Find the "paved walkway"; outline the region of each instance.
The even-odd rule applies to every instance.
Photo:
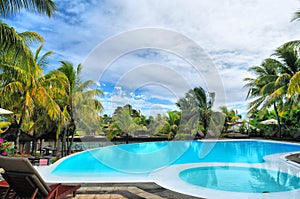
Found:
[[[198,197],[193,197],[168,190],[161,187],[154,183],[124,183],[110,184],[104,183],[106,184],[85,184],[79,189],[75,198],[78,199],[195,199]],[[66,198],[72,198],[72,195]]]
[[[300,155],[298,152],[297,154],[293,154],[286,157],[288,160],[295,162],[299,164],[300,164]]]

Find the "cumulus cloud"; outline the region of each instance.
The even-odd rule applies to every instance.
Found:
[[[103,73],[104,77],[100,77],[95,68],[85,75],[100,81],[108,100],[102,103],[107,103],[112,96],[108,87],[121,86],[124,93],[114,100],[118,102],[134,100],[131,103],[138,103],[145,109],[152,106],[148,98],[154,95],[156,99],[165,99],[171,103],[156,105],[165,108],[174,108],[174,102],[179,95],[173,93],[181,93],[181,97],[187,88],[195,86],[204,86],[207,90],[216,92],[218,98],[219,93],[226,92],[226,100],[222,94],[216,102],[216,106],[222,105],[225,100],[227,105],[243,112],[247,111],[245,98],[247,90],[243,88],[243,78],[251,76],[247,69],[252,66],[258,65],[273,52],[275,48],[287,41],[299,38],[300,27],[299,23],[290,23],[293,13],[298,9],[297,0],[228,0],[220,1],[168,0],[164,1],[158,0],[113,0],[76,0],[71,2],[64,0],[58,2],[59,11],[54,17],[50,19],[25,12],[16,17],[6,20],[20,32],[29,30],[38,32],[46,38],[45,51],[55,50],[54,58],[58,60],[67,60],[75,63],[87,63],[94,67],[98,63],[104,63],[100,58],[106,59],[129,46],[135,41],[141,39],[136,35],[124,38],[122,42],[108,45],[99,56],[89,62],[90,56],[99,46],[109,39],[126,32],[142,28],[160,28],[170,30],[189,38],[203,49],[202,56],[205,52],[214,64],[218,72],[212,73],[208,67],[200,69],[196,78],[192,63],[187,63],[184,56],[197,57],[197,53],[191,48],[186,48],[190,45],[181,38],[166,39],[163,34],[149,35],[152,40],[148,44],[160,40],[160,44],[167,48],[177,49],[184,53],[175,55],[171,52],[157,49],[139,49],[135,52],[126,52],[117,57],[109,64],[109,68]],[[189,86],[184,86],[179,83],[184,80],[188,82]],[[220,82],[214,81],[220,77]],[[152,75],[154,68],[156,73]],[[173,77],[179,77],[179,81]]]

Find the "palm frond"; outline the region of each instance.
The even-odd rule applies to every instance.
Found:
[[[265,98],[263,97],[258,97],[258,98],[249,103],[249,110],[247,114],[251,114],[256,112],[263,103],[265,100]]]
[[[288,87],[288,93],[290,97],[296,95],[294,94],[298,94],[299,96],[300,92],[300,71],[296,73],[290,80]]]
[[[30,49],[26,43],[23,39],[22,33],[18,34],[13,27],[11,27],[1,21],[0,22],[0,49],[4,51],[9,53],[11,56],[12,63],[16,63],[15,59],[16,60],[20,62],[22,62],[26,65],[29,65],[34,64],[32,53]],[[34,38],[37,38],[37,34],[36,37]]]
[[[37,44],[35,43],[40,43],[44,42],[44,38],[42,36],[35,32],[31,32],[27,31],[27,32],[18,33],[18,37],[19,35],[21,39],[28,45]]]
[[[41,55],[39,55],[43,47],[43,45],[42,45],[36,50],[35,54],[34,59],[36,63],[40,68],[44,70],[45,68],[46,70],[49,64],[48,60],[47,60],[53,53],[53,51],[49,51],[44,54],[40,57],[39,56]]]
[[[274,104],[277,101],[282,100],[282,97],[285,93],[285,89],[284,87],[280,87],[278,88],[273,92],[271,92],[273,93],[267,96],[269,97],[267,97],[265,102],[263,106],[263,109],[267,108]]]
[[[291,75],[286,73],[282,74],[280,74],[276,80],[275,83],[276,86],[279,86],[288,85],[289,81],[290,81]]]
[[[293,17],[291,21],[294,22],[292,21],[296,21],[300,20],[300,10],[296,12],[295,12]]]
[[[6,18],[10,16],[13,16],[20,12],[23,9],[28,10],[26,11],[33,12],[42,14],[46,14],[49,17],[53,15],[57,8],[56,9],[56,4],[51,0],[1,0],[0,3],[0,12],[1,16]]]

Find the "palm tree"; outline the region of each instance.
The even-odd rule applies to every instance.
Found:
[[[63,74],[68,80],[68,85],[66,88],[66,95],[61,99],[62,103],[60,104],[63,109],[67,111],[70,116],[68,124],[66,125],[63,138],[67,137],[72,136],[71,141],[68,145],[67,153],[70,154],[74,136],[76,129],[81,129],[87,133],[94,134],[97,130],[101,129],[99,121],[100,118],[99,113],[103,112],[103,107],[101,103],[96,97],[100,97],[104,94],[100,89],[93,87],[94,83],[92,80],[82,82],[79,78],[80,73],[82,69],[82,65],[80,63],[75,69],[72,63],[64,61],[61,61],[61,66],[56,70]]]
[[[132,116],[132,109],[130,105],[126,105],[123,107],[118,107],[115,111],[113,118],[114,123],[110,126],[110,130],[108,136],[111,139],[115,137],[117,135],[121,135],[126,137],[126,145],[128,142],[128,136],[141,129],[141,126],[136,123],[135,122],[133,117]]]
[[[190,129],[194,129],[192,128],[191,127],[198,123],[203,125],[203,129],[206,133],[207,132],[210,120],[210,115],[211,117],[212,109],[211,111],[214,101],[214,99],[215,93],[209,93],[208,96],[204,89],[200,87],[195,87],[197,88],[192,89],[188,92],[186,94],[184,98],[179,99],[179,100],[176,104],[181,110],[182,111],[181,118],[181,123],[186,124],[188,124]]]
[[[47,114],[47,109],[44,108],[45,105],[40,106],[36,106],[33,112],[33,120],[34,124],[32,130],[36,138],[43,135],[43,134],[48,132],[55,133],[56,141],[58,140],[58,136],[60,132],[61,126],[64,126],[68,119],[70,115],[64,110],[60,110],[60,117],[55,119]],[[43,86],[47,91],[49,97],[53,99],[53,103],[59,106],[59,102],[60,96],[66,95],[65,89],[68,85],[68,79],[61,73],[57,71],[51,71],[43,76]],[[36,51],[33,59],[37,66],[43,70],[48,68],[49,64],[48,59],[52,55],[53,51],[49,51],[40,56],[43,46],[42,44]],[[59,145],[56,143],[55,149],[58,149]]]
[[[224,115],[225,116],[225,120],[224,125],[223,132],[227,132],[227,131],[229,127],[229,123],[233,123],[239,120],[240,118],[241,120],[241,115],[238,115],[237,111],[236,111],[232,109],[229,110],[228,107],[224,106],[221,106],[220,109]]]
[[[300,60],[300,47],[299,45],[295,43],[287,42],[281,46],[277,49],[274,55],[278,58],[279,76],[275,83],[279,86],[280,86],[280,91],[282,91],[282,94],[288,102],[297,104],[299,102],[300,86],[300,64],[299,66]]]
[[[0,67],[2,71],[0,75],[1,84],[0,89],[1,105],[9,108],[19,115],[19,130],[25,125],[33,121],[36,110],[44,109],[46,114],[53,120],[57,121],[61,121],[64,117],[61,112],[60,108],[55,101],[53,97],[59,89],[61,95],[63,93],[61,77],[58,73],[55,73],[44,75],[41,67],[45,62],[46,56],[42,56],[40,60],[38,55],[41,48],[39,48],[36,53],[36,55],[32,57],[33,62],[30,66],[26,63],[13,61],[9,62],[9,55],[5,56],[6,58],[5,63],[1,63]]]
[[[280,121],[278,111],[277,104],[282,102],[281,96],[277,95],[271,95],[277,90],[278,86],[276,85],[276,81],[278,78],[278,61],[271,58],[267,58],[260,66],[256,66],[249,69],[249,71],[253,72],[256,76],[255,78],[246,78],[243,80],[249,82],[243,86],[249,88],[247,96],[247,99],[254,99],[249,105],[249,109],[248,114],[252,114],[256,112],[256,110],[260,109],[264,110],[268,108],[273,105],[276,115],[278,122],[278,128],[281,132],[281,128]]]
[[[166,121],[165,119],[165,124],[162,129],[162,131],[167,133],[168,137],[168,139],[173,139],[176,135],[179,128],[180,122],[180,112],[176,111],[169,111],[168,110],[167,115],[168,113]]]
[[[299,75],[300,67],[299,62],[300,64],[299,54],[300,52],[298,47],[290,42],[288,42],[277,48],[272,58],[268,58],[263,62],[261,66],[251,68],[250,70],[256,74],[256,78],[245,78],[244,80],[248,82],[245,86],[249,88],[247,98],[257,98],[250,103],[250,108],[249,113],[254,113],[258,109],[264,110],[272,105],[273,105],[276,115],[278,122],[279,135],[281,135],[281,127],[280,118],[278,110],[278,106],[283,110],[287,105],[290,107],[299,102],[299,90],[300,80]]]

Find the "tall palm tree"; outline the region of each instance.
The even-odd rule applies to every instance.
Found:
[[[281,130],[280,120],[277,105],[278,103],[282,103],[281,95],[274,95],[278,87],[276,81],[278,78],[278,74],[279,62],[271,58],[266,58],[260,66],[252,67],[248,70],[252,72],[257,76],[253,78],[246,78],[243,80],[247,82],[244,87],[249,88],[247,96],[247,99],[255,99],[249,103],[249,109],[248,114],[252,114],[256,112],[256,110],[260,109],[264,110],[268,108],[273,105],[276,115],[278,121],[278,125],[279,133]]]
[[[188,92],[186,94],[184,98],[179,99],[179,100],[176,104],[181,110],[182,111],[181,118],[181,123],[184,123],[189,124],[190,127],[195,126],[196,123],[204,125],[203,126],[203,130],[206,132],[208,129],[210,118],[212,112],[212,108],[214,101],[214,93],[208,93],[208,95],[202,87],[197,87],[193,89],[192,89]]]
[[[34,133],[35,137],[41,136],[45,133],[51,132],[56,134],[56,139],[57,141],[60,132],[61,126],[64,126],[67,121],[69,117],[68,112],[65,110],[60,109],[60,117],[55,119],[47,114],[47,109],[43,108],[44,105],[40,106],[36,106],[34,110],[33,119],[34,124],[32,129]],[[65,89],[68,85],[68,80],[64,75],[57,71],[51,71],[43,76],[43,87],[48,91],[49,97],[53,99],[53,103],[55,103],[59,106],[59,99],[66,94]],[[40,54],[42,50],[43,46],[42,44],[36,51],[33,58],[34,62],[43,70],[47,69],[49,65],[48,59],[52,55],[53,51],[49,51],[41,55]],[[56,143],[56,151],[59,147]]]
[[[94,134],[97,130],[101,129],[99,121],[99,113],[103,112],[103,107],[101,103],[98,98],[102,96],[103,92],[95,86],[94,81],[90,80],[84,81],[82,82],[79,77],[80,73],[82,69],[82,65],[80,64],[75,68],[71,62],[61,61],[61,66],[56,70],[63,74],[68,80],[68,85],[66,88],[66,95],[60,100],[62,101],[61,105],[63,109],[67,111],[70,116],[70,119],[67,125],[66,125],[63,138],[70,136],[72,136],[71,142],[67,145],[67,154],[71,153],[71,149],[73,141],[74,135],[76,129],[80,129],[84,131],[88,134]]]
[[[281,87],[280,88],[282,92],[283,97],[285,97],[288,102],[297,104],[299,102],[300,86],[300,47],[299,45],[295,43],[287,42],[281,46],[277,49],[274,55],[276,56],[278,61],[279,73],[280,73],[278,79],[276,80],[276,84]]]
[[[250,103],[250,113],[254,112],[258,109],[264,109],[268,108],[273,105],[276,115],[278,121],[279,135],[281,135],[281,126],[280,119],[278,111],[278,106],[283,110],[288,104],[289,108],[295,104],[299,104],[299,89],[300,81],[299,74],[300,68],[299,47],[291,42],[288,42],[277,48],[272,58],[268,58],[263,62],[261,66],[249,69],[256,74],[256,78],[245,78],[244,80],[248,82],[245,86],[249,88],[249,90],[247,98],[251,98],[255,97],[256,99]]]
[[[126,137],[126,145],[128,142],[128,137],[138,130],[140,130],[143,128],[135,122],[134,119],[131,105],[128,105],[128,104],[123,107],[119,107],[115,110],[113,118],[113,122],[114,121],[110,128],[110,129],[108,136],[110,140],[111,139],[115,137],[117,135],[121,135]]]
[[[32,122],[35,115],[36,110],[44,109],[46,114],[53,120],[60,121],[64,118],[60,109],[53,97],[59,89],[60,94],[63,94],[64,90],[62,88],[63,84],[61,77],[58,73],[55,73],[44,75],[41,67],[45,62],[46,56],[39,57],[40,48],[36,51],[36,55],[32,57],[33,63],[28,66],[28,62],[14,62],[16,61],[9,62],[9,56],[7,54],[5,63],[0,64],[1,71],[0,78],[1,83],[0,88],[1,105],[9,108],[19,115],[19,130],[25,124]]]

